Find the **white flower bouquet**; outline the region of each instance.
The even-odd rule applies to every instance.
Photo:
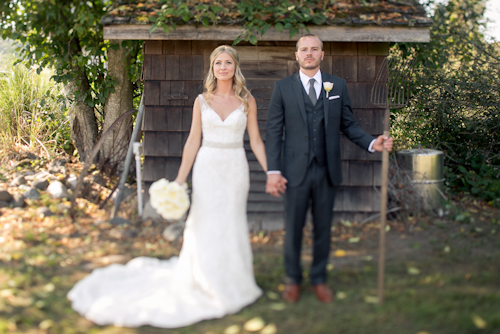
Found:
[[[187,190],[187,184],[180,185],[174,181],[170,182],[164,178],[162,178],[152,184],[149,190],[151,206],[165,219],[170,220],[178,220],[184,215],[190,206],[190,202]]]

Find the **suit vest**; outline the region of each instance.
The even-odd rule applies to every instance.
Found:
[[[323,100],[321,92],[317,102],[314,106],[303,88],[303,92],[307,117],[309,137],[309,146],[308,165],[315,159],[320,166],[326,165],[326,151],[325,124],[324,119]]]

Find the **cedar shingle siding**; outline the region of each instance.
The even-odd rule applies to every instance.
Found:
[[[146,107],[142,127],[144,134],[144,179],[147,187],[153,182],[163,177],[173,181],[180,164],[183,146],[189,133],[194,99],[202,92],[202,79],[209,66],[209,55],[217,45],[232,43],[228,41],[159,41],[151,40],[145,42],[144,55],[144,98]],[[370,92],[379,68],[388,51],[388,43],[324,42],[325,56],[321,69],[347,80],[355,117],[365,131],[375,136],[383,132],[383,109],[377,109],[370,102]],[[380,184],[381,155],[368,153],[341,137],[344,182],[338,190],[335,205],[335,222],[341,219],[358,220],[380,210],[380,198],[377,188]],[[295,42],[259,42],[258,46],[237,46],[243,73],[247,80],[247,85],[257,100],[259,126],[264,140],[268,106],[274,82],[299,70],[294,57]],[[250,167],[251,184],[248,205],[248,211],[253,220],[259,222],[265,227],[265,220],[282,219],[283,206],[280,200],[264,193],[266,177],[250,149],[247,135],[245,135],[245,146]]]

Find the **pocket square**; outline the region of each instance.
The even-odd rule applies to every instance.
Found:
[[[336,96],[331,96],[330,95],[329,100],[332,100],[340,98],[340,96],[338,95],[334,95]]]

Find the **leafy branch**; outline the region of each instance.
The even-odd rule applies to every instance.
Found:
[[[154,23],[150,29],[150,33],[161,27],[164,33],[168,34],[171,29],[176,29],[177,25],[190,23],[207,27],[211,25],[222,24],[231,25],[240,24],[245,31],[235,39],[233,46],[245,40],[256,46],[258,39],[258,35],[263,36],[269,28],[274,27],[279,33],[288,29],[290,38],[299,33],[300,27],[309,32],[306,24],[322,25],[326,22],[326,15],[331,10],[324,7],[328,1],[323,2],[316,0],[303,0],[298,4],[287,1],[280,1],[270,0],[266,1],[252,0],[244,0],[237,2],[214,3],[194,2],[179,0],[161,0],[162,6],[157,16],[152,19]]]

